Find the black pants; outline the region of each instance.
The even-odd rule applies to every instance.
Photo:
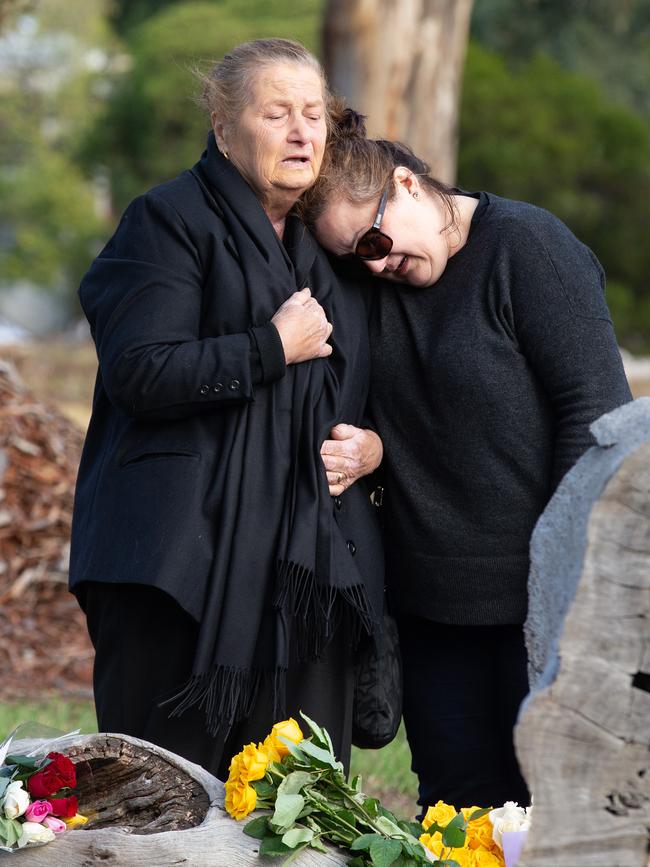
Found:
[[[205,729],[204,713],[193,707],[179,717],[169,718],[170,706],[159,708],[160,700],[175,694],[190,676],[199,629],[198,624],[166,593],[145,585],[88,582],[80,586],[79,601],[86,614],[89,632],[96,652],[94,670],[94,693],[99,731],[128,734],[156,744],[199,764],[221,779],[226,779],[231,758],[247,743],[262,741],[277,720],[273,719],[273,698],[270,684],[261,689],[253,714],[232,728],[227,736],[211,737]],[[306,736],[309,732],[297,713],[301,710],[329,731],[338,757],[348,768],[351,748],[353,681],[353,661],[348,642],[335,638],[325,651],[321,660],[292,664],[287,675],[287,715],[297,718]]]
[[[398,619],[404,675],[404,720],[412,757],[412,768],[419,778],[419,803],[423,810],[441,800],[457,807],[499,807],[508,799],[528,806],[530,797],[515,756],[513,741],[513,730],[520,704],[528,691],[526,650],[521,626],[458,626],[435,623],[417,617],[401,615]]]

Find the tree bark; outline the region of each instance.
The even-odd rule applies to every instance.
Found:
[[[456,171],[459,99],[473,0],[406,0],[396,3],[391,0],[328,0],[323,33],[325,65],[332,88],[346,98],[350,107],[368,116],[368,131],[372,136],[405,141],[421,158],[429,162],[434,176],[448,183],[454,183]]]
[[[518,867],[645,867],[648,857],[650,808],[650,440],[631,453],[612,477],[589,514],[586,551],[576,594],[564,622],[558,649],[559,667],[555,680],[531,698],[515,731],[518,757],[534,799],[533,823]],[[575,497],[576,512],[584,505]]]

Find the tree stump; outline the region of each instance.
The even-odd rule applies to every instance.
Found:
[[[92,818],[86,826],[67,832],[45,846],[23,849],[11,857],[17,858],[16,867],[93,867],[97,864],[125,867],[162,867],[183,864],[211,867],[259,867],[258,841],[242,834],[243,823],[230,818],[224,808],[224,785],[199,766],[155,745],[125,735],[96,734],[77,737],[71,746],[62,749],[76,765],[80,811]],[[295,860],[298,867],[333,867],[347,863],[344,854],[333,848],[327,855],[308,850]],[[13,748],[22,750],[36,745],[18,742]]]
[[[531,547],[530,613],[527,628],[534,690],[523,708],[515,734],[518,757],[534,799],[533,823],[518,867],[644,867],[648,862],[650,813],[650,399],[643,398],[602,417],[591,427],[600,445],[591,449],[565,478],[534,531]]]

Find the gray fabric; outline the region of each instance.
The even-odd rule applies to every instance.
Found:
[[[537,691],[553,681],[558,669],[558,643],[565,617],[573,599],[581,576],[586,546],[587,525],[592,508],[608,482],[627,456],[650,438],[650,398],[644,396],[599,417],[590,428],[598,444],[589,449],[563,479],[537,523],[532,536],[530,549],[531,565],[528,584],[529,596],[528,616],[525,625],[525,634],[529,660],[529,676],[531,691]]]

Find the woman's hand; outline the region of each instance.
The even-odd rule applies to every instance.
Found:
[[[278,331],[283,347],[287,365],[322,357],[328,357],[332,352],[332,347],[327,342],[333,328],[332,324],[328,322],[325,312],[316,299],[312,297],[309,287],[293,294],[282,304],[271,320]]]
[[[380,437],[372,430],[359,428],[348,424],[338,424],[331,431],[332,439],[324,441],[320,451],[326,469],[330,495],[339,496],[358,479],[374,471],[379,465],[383,457],[383,446]]]

